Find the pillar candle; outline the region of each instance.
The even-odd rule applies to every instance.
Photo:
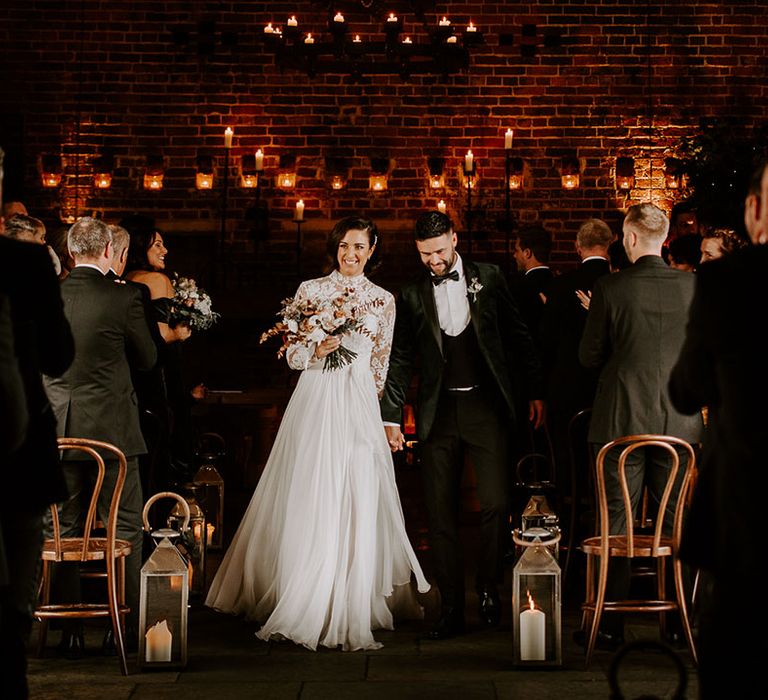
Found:
[[[512,148],[513,136],[513,130],[510,128],[508,128],[505,133],[505,139],[504,146],[506,150],[510,150]]]
[[[233,129],[230,127],[226,127],[224,135],[224,144],[226,149],[231,149],[232,145],[233,133]]]
[[[295,211],[295,221],[304,221],[304,213],[305,205],[303,200],[299,200],[296,204]]]
[[[172,649],[172,634],[170,631],[166,620],[162,620],[148,629],[145,635],[146,642],[145,659],[148,662],[163,662],[168,663],[171,661]]]
[[[438,202],[437,207],[440,212],[445,214],[446,212],[447,206],[444,200],[443,201],[442,199]]]
[[[264,156],[262,150],[258,149],[255,154],[255,171],[259,172],[263,170],[263,160]]]
[[[520,652],[521,661],[543,661],[546,657],[545,631],[546,625],[546,617],[544,612],[534,608],[534,602],[529,592],[529,609],[523,611],[520,615],[520,638],[519,642]]]
[[[473,154],[471,150],[469,150],[465,156],[465,170],[470,174],[473,170],[474,163],[473,158]]]
[[[296,27],[298,26],[298,22],[296,16],[291,16],[287,21],[287,26],[292,27]]]

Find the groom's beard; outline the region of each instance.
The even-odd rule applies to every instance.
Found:
[[[425,265],[429,271],[437,277],[441,277],[449,273],[456,261],[456,253],[454,249],[451,259],[449,261],[443,260],[435,266],[431,263],[426,263]]]

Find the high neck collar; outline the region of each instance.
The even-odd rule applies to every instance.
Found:
[[[354,276],[347,276],[343,275],[336,269],[334,269],[331,274],[330,277],[337,283],[345,285],[352,284],[359,284],[367,279],[364,273]]]

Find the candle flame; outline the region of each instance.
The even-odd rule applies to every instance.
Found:
[[[534,601],[530,593],[530,591],[527,591],[528,600],[529,602],[529,606],[530,610],[534,610],[535,608]]]

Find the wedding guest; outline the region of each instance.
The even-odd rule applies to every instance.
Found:
[[[701,263],[709,262],[730,254],[747,246],[748,242],[738,235],[734,229],[724,228],[715,228],[705,234],[701,242]]]
[[[669,236],[670,240],[683,236],[700,234],[700,223],[698,219],[696,204],[689,200],[684,200],[673,205],[670,215],[670,227]]]
[[[36,593],[36,580],[42,542],[43,516],[50,504],[64,499],[67,493],[56,444],[56,422],[42,384],[41,372],[58,377],[69,367],[74,355],[74,346],[69,325],[64,315],[59,286],[48,255],[41,246],[24,243],[0,235],[0,259],[4,265],[0,277],[0,294],[9,299],[15,354],[23,384],[28,420],[26,434],[20,446],[13,452],[0,457],[3,485],[0,491],[0,538],[7,574],[0,588],[0,696],[5,700],[17,700],[27,698],[26,667],[26,640],[30,631]]]
[[[69,226],[58,226],[46,235],[50,247],[57,257],[60,263],[61,271],[58,279],[62,280],[66,278],[74,266],[74,261],[69,252],[67,245],[67,239]]]
[[[3,419],[0,423],[0,459],[13,452],[21,445],[26,433],[28,418],[25,395],[15,351],[14,337],[10,309],[10,303],[7,295],[0,293],[0,401]],[[0,574],[5,574],[5,563],[3,557],[0,562]],[[0,550],[2,549],[2,537],[0,532]],[[1,579],[0,585],[5,585]]]
[[[518,275],[511,279],[510,290],[517,303],[520,313],[534,340],[538,340],[538,330],[544,308],[542,295],[546,296],[553,276],[549,266],[549,261],[552,245],[552,234],[541,225],[532,225],[521,229],[515,242],[514,254]]]
[[[130,237],[126,229],[119,225],[109,224],[109,228],[112,238],[112,257],[110,267],[106,277],[113,279],[121,279],[126,267]]]
[[[28,215],[28,211],[23,202],[16,200],[10,200],[3,203],[2,210],[2,219],[8,220],[15,215]]]
[[[416,602],[410,585],[412,572],[420,592],[430,590],[406,533],[394,472],[394,466],[376,404],[387,376],[395,312],[394,298],[365,275],[376,263],[381,245],[375,223],[357,216],[339,220],[328,237],[327,249],[334,268],[328,276],[302,282],[294,300],[319,305],[322,314],[356,315],[363,324],[340,335],[327,335],[320,325],[317,338],[299,337],[285,349],[289,366],[302,371],[253,498],[208,593],[205,605],[264,622],[256,636],[265,641],[286,638],[313,650],[319,645],[352,651],[381,648],[372,631],[393,628],[393,616],[387,603],[403,598]],[[339,365],[332,363],[342,345],[355,354]]]
[[[59,435],[100,440],[113,444],[124,453],[128,461],[128,469],[118,511],[117,536],[130,542],[133,550],[125,562],[125,585],[126,603],[131,609],[128,619],[128,641],[135,644],[138,619],[139,575],[143,537],[141,515],[143,504],[137,460],[146,450],[139,426],[138,408],[129,370],[128,353],[138,368],[151,369],[157,358],[156,348],[148,331],[140,293],[132,287],[104,277],[112,264],[111,233],[106,223],[84,216],[70,228],[68,245],[76,264],[68,278],[60,284],[66,314],[75,338],[76,355],[71,367],[60,378],[45,376],[45,386],[57,417]],[[62,537],[75,536],[82,531],[83,516],[81,500],[93,476],[92,461],[81,461],[75,453],[62,462],[70,496],[58,507]],[[80,601],[80,577],[76,566],[60,564],[57,573],[58,599],[63,602]],[[115,460],[108,460],[98,510],[99,517],[106,521],[117,472]],[[82,652],[82,630],[70,627],[64,631],[63,645],[68,653],[75,656]]]
[[[768,640],[762,632],[768,620],[762,600],[765,588],[760,563],[764,526],[762,500],[768,489],[768,462],[765,449],[765,427],[768,423],[768,364],[759,349],[764,345],[764,330],[759,320],[766,312],[768,290],[768,160],[763,160],[753,172],[745,205],[745,226],[753,244],[701,267],[696,279],[696,291],[690,310],[686,338],[670,380],[670,397],[678,410],[697,415],[705,405],[708,409],[708,424],[702,460],[689,516],[685,524],[680,556],[714,580],[714,588],[701,587],[698,670],[700,698],[756,697],[765,684],[763,667],[768,653]],[[744,635],[744,619],[734,613],[735,601],[742,601],[752,632],[746,644],[733,644]]]
[[[57,276],[61,274],[61,264],[59,258],[51,247],[46,245],[46,228],[42,221],[33,217],[23,214],[14,214],[5,222],[5,235],[14,239],[34,244],[45,245],[55,269]]]
[[[688,272],[695,272],[701,260],[701,251],[702,237],[697,234],[685,234],[669,241],[668,248],[669,266],[675,269]]]
[[[439,212],[429,212],[417,219],[414,244],[425,269],[420,278],[402,288],[398,304],[389,373],[381,401],[381,412],[392,451],[403,449],[402,410],[417,360],[420,372],[416,422],[423,459],[422,472],[434,565],[441,598],[440,616],[428,636],[439,640],[465,631],[465,589],[457,508],[465,448],[475,466],[481,512],[481,538],[476,585],[480,618],[488,626],[499,624],[501,608],[498,587],[503,577],[503,559],[508,543],[508,508],[507,457],[513,446],[509,444],[521,392],[528,401],[528,416],[537,428],[544,422],[543,385],[540,365],[528,330],[521,317],[497,266],[465,260],[457,253],[458,238],[450,218]]]

